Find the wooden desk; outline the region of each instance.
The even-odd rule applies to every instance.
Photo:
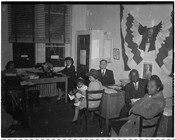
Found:
[[[106,123],[106,127],[108,130],[109,120],[110,119],[119,117],[119,114],[121,109],[124,105],[124,91],[116,91],[116,93],[109,93],[111,94],[105,93],[103,94],[102,103],[101,102],[102,111],[101,115],[104,119],[105,117]]]
[[[48,92],[47,96],[53,95],[57,93],[57,86],[56,84],[60,82],[65,82],[65,102],[67,103],[68,86],[68,78],[70,78],[66,76],[60,77],[56,77],[56,76],[53,78],[47,78],[31,79],[24,80],[27,82],[31,82],[38,87],[34,88],[40,90],[41,96],[43,92],[43,96],[44,94],[44,92]]]

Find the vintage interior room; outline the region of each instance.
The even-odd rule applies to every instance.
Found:
[[[1,5],[1,134],[2,138],[17,137],[114,137],[174,137],[173,79],[174,77],[173,73],[174,17],[174,2],[158,3],[150,3],[146,2],[134,3],[120,3],[122,2],[110,3],[105,2],[100,3],[32,2],[2,2]]]

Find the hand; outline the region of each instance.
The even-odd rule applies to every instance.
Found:
[[[84,98],[85,97],[80,97],[79,101],[82,102],[82,101]]]
[[[79,90],[78,91],[81,95],[83,92]]]

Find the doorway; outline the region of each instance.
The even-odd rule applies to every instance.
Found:
[[[88,35],[78,35],[77,38],[77,73],[78,77],[83,77],[81,78],[85,79],[85,84],[88,84],[89,83],[89,79],[87,75],[86,77],[86,73],[89,72],[89,59],[90,55],[89,57],[90,52],[89,54],[90,50],[90,34]]]

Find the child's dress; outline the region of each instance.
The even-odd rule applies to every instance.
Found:
[[[78,106],[79,106],[81,102],[78,100],[82,97],[86,98],[84,97],[86,97],[86,93],[87,87],[88,86],[84,85],[80,88],[77,87],[77,90],[81,92],[77,92],[75,96],[73,95],[74,96],[69,95],[69,96],[71,100],[74,99],[75,99],[75,104],[73,105]],[[83,100],[84,100],[84,99],[83,98]]]

